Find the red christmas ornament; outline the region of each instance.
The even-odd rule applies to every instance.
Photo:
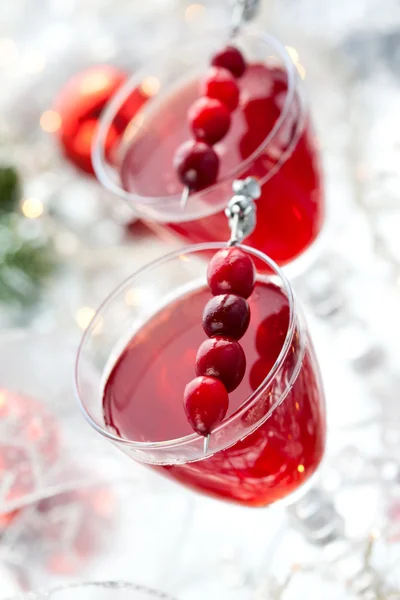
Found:
[[[65,156],[78,168],[89,174],[94,174],[91,158],[91,150],[92,142],[102,111],[110,99],[127,78],[126,74],[114,67],[105,65],[88,68],[72,77],[62,88],[56,100],[54,108],[60,118],[60,125],[57,134]],[[149,97],[139,88],[134,91],[121,108],[109,130],[105,146],[106,155],[109,157],[113,148],[123,134],[128,124],[134,115]]]

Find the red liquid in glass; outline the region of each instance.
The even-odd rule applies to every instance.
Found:
[[[281,404],[275,408],[267,420],[244,439],[206,459],[181,465],[153,467],[190,487],[216,497],[250,506],[265,506],[285,496],[296,489],[313,474],[322,458],[325,441],[325,420],[322,388],[312,348],[308,340],[301,364],[294,357],[300,356],[297,332],[276,383],[269,387],[240,418],[237,426],[258,422],[275,403],[297,365],[299,370],[293,386]],[[185,417],[182,401],[184,387],[195,375],[194,368],[196,352],[205,335],[201,326],[202,309],[210,296],[208,289],[200,289],[180,298],[157,314],[137,332],[120,356],[113,368],[105,386],[103,404],[105,424],[123,438],[138,441],[153,441],[170,440],[193,433]],[[232,415],[267,376],[282,349],[288,329],[289,311],[287,299],[276,285],[259,283],[249,300],[252,316],[249,329],[241,341],[247,357],[246,374],[241,384],[231,395],[228,415]]]
[[[286,75],[282,70],[260,64],[249,65],[244,76],[238,80],[240,87],[240,106],[232,115],[232,124],[227,136],[215,146],[221,162],[218,181],[252,175],[262,181],[270,173],[277,170],[263,186],[261,198],[257,202],[257,227],[246,243],[264,252],[280,264],[286,264],[298,256],[315,240],[322,226],[324,209],[318,158],[313,133],[307,117],[302,114],[301,99],[296,92],[280,128],[271,141],[265,142],[281,114],[287,91]],[[132,193],[148,197],[164,197],[182,193],[182,187],[173,168],[173,155],[182,142],[192,138],[187,122],[188,107],[199,97],[198,80],[182,85],[177,92],[162,103],[147,121],[142,131],[136,134],[122,161],[121,178],[123,187]],[[220,211],[210,216],[190,221],[168,224],[167,228],[193,243],[229,239],[229,233],[226,216]],[[204,199],[208,203],[221,203],[221,191]],[[164,225],[151,223],[158,233],[162,233]],[[245,159],[250,159],[247,167],[236,173]]]

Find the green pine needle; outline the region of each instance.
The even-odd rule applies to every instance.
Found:
[[[29,240],[22,238],[19,232],[18,225],[22,218],[16,215],[8,215],[0,218],[0,303],[15,304],[26,307],[38,301],[43,285],[48,277],[52,274],[55,268],[54,253],[50,244],[46,241]]]
[[[19,176],[16,170],[12,167],[8,167],[0,166],[0,214],[5,214],[10,213],[16,210],[21,197],[21,188]]]

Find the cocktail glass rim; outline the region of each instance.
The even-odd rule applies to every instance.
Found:
[[[184,448],[191,444],[198,444],[199,437],[195,432],[175,439],[152,442],[129,440],[114,434],[105,427],[100,425],[90,414],[85,405],[84,395],[80,388],[80,370],[86,346],[102,318],[103,314],[110,306],[127,288],[135,284],[142,275],[148,274],[151,270],[180,257],[199,252],[215,251],[226,247],[226,243],[214,242],[187,246],[173,251],[149,263],[141,268],[119,285],[105,300],[96,312],[84,333],[78,348],[75,366],[75,376],[74,381],[76,397],[85,418],[94,429],[114,443],[145,451],[168,449]],[[242,417],[257,401],[273,381],[279,371],[283,366],[292,343],[297,324],[297,311],[295,305],[295,299],[289,282],[281,269],[274,261],[258,250],[241,244],[241,248],[255,258],[265,262],[271,272],[281,280],[283,290],[288,300],[289,308],[289,324],[284,343],[278,357],[266,377],[256,390],[245,399],[239,408],[222,422],[214,431],[214,435]],[[283,395],[266,413],[261,422],[257,422],[253,430],[264,422],[284,399],[292,383],[296,378],[301,361],[300,358]],[[269,276],[264,275],[259,277],[261,281]],[[246,433],[244,437],[250,433]]]
[[[104,143],[107,138],[108,131],[121,107],[133,91],[139,88],[153,62],[151,61],[146,66],[133,75],[123,84],[112,98],[101,115],[98,127],[93,139],[92,150],[92,161],[96,176],[102,185],[109,190],[125,199],[132,208],[142,205],[149,208],[170,204],[179,205],[181,195],[145,196],[125,190],[122,186],[117,184],[109,174],[111,167],[107,163]],[[253,26],[246,26],[241,33],[245,36],[260,39],[273,48],[280,57],[283,63],[287,77],[287,91],[280,114],[274,125],[262,144],[257,147],[252,154],[214,184],[190,195],[195,199],[200,200],[205,196],[212,193],[229,180],[238,178],[247,172],[254,160],[263,153],[265,149],[277,135],[284,124],[290,110],[295,97],[295,91],[298,80],[296,67],[284,45],[271,35],[267,34]],[[269,172],[263,183],[273,176],[284,161],[280,160]],[[139,112],[144,116],[151,110],[152,100],[150,99]],[[207,214],[213,214],[221,210],[221,206],[217,202],[214,206],[208,207]],[[225,29],[217,28],[211,31],[220,32],[221,40],[226,33]],[[182,44],[181,37],[176,43]],[[159,56],[153,60],[160,62]]]
[[[93,582],[75,582],[57,586],[52,588],[47,588],[31,591],[10,597],[5,600],[39,600],[42,598],[49,598],[52,594],[69,590],[91,588],[99,588],[113,590],[113,591],[124,590],[142,592],[154,598],[158,598],[161,600],[174,600],[172,597],[163,592],[138,584],[127,582],[103,581],[97,581]]]

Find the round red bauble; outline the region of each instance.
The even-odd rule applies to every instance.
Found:
[[[61,89],[53,107],[60,117],[60,126],[56,133],[61,145],[64,155],[79,169],[90,174],[94,174],[91,157],[91,149],[93,137],[96,131],[102,111],[110,99],[125,81],[127,77],[125,73],[114,67],[106,65],[102,65],[88,68],[72,77]],[[110,156],[112,150],[116,143],[121,137],[130,120],[148,98],[139,88],[134,91],[121,108],[118,114],[110,128],[105,147],[106,156]]]

